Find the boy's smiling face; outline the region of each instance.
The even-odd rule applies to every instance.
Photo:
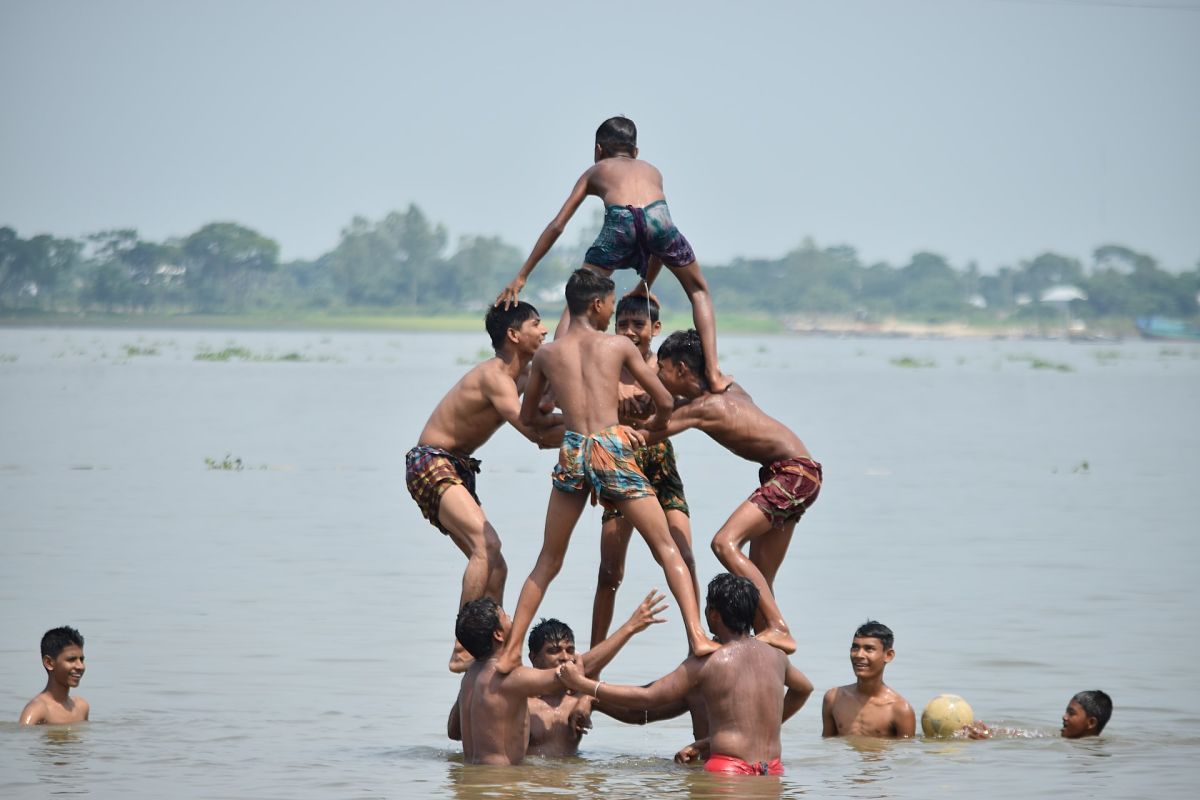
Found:
[[[510,333],[515,333],[517,346],[522,352],[531,353],[537,350],[543,342],[547,332],[539,316],[535,315],[527,319],[518,327],[509,329]]]
[[[882,674],[884,668],[894,657],[894,650],[888,650],[884,648],[880,639],[873,637],[855,637],[852,641],[850,652],[851,665],[856,678],[871,678]]]
[[[652,323],[647,315],[625,312],[618,317],[616,325],[616,334],[627,337],[636,345],[643,356],[648,355],[652,338],[661,330],[661,322]]]
[[[85,664],[85,659],[82,648],[77,645],[72,644],[65,647],[58,655],[52,659],[48,656],[43,657],[44,665],[55,682],[61,685],[73,688],[78,686],[86,669]]]
[[[1072,700],[1068,705],[1062,717],[1061,737],[1066,738],[1081,738],[1093,734],[1094,718],[1090,718],[1078,702]]]

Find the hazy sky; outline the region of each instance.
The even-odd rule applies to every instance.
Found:
[[[849,243],[866,259],[901,264],[924,248],[990,270],[1049,249],[1088,260],[1094,246],[1116,241],[1150,253],[1172,270],[1200,263],[1200,0],[831,0],[769,3],[653,2],[628,3],[514,2],[68,2],[0,0],[0,220],[25,236],[43,232],[74,236],[108,228],[133,227],[152,240],[190,233],[212,220],[238,221],[278,240],[285,258],[316,256],[333,247],[353,214],[376,218],[414,202],[453,234],[495,234],[527,251],[590,160],[595,126],[621,112],[638,123],[642,155],[662,169],[674,217],[705,263],[784,254],[810,235],[821,245]],[[565,235],[572,242],[600,204],[592,198]]]

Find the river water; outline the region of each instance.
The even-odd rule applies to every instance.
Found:
[[[332,798],[703,797],[1194,796],[1200,741],[1196,580],[1200,346],[1131,342],[1107,345],[1017,341],[820,340],[782,337],[727,337],[722,362],[767,411],[794,427],[826,469],[826,488],[798,529],[776,589],[800,646],[793,659],[818,689],[783,731],[785,778],[720,781],[669,760],[691,736],[684,720],[633,728],[599,717],[579,759],[506,768],[465,767],[443,727],[458,681],[445,670],[464,559],[418,512],[403,486],[404,457],[438,398],[487,348],[480,335],[0,329],[0,797],[82,795],[100,798]],[[895,629],[897,656],[885,678],[918,709],[943,691],[963,695],[987,722],[1023,729],[1030,737],[980,742],[822,740],[821,692],[852,680],[847,654],[852,631],[868,617]],[[511,571],[506,599],[512,605],[538,550],[554,453],[537,450],[506,428],[481,450],[480,495],[503,540]],[[706,544],[727,515],[756,485],[755,469],[693,431],[675,440],[692,513],[702,583],[719,569]],[[36,648],[42,631],[63,623],[83,631],[89,668],[79,691],[92,703],[91,724],[21,730],[14,720],[45,680]],[[587,510],[541,612],[567,620],[586,644],[598,556],[599,511]],[[646,682],[672,669],[686,651],[677,611],[635,639],[605,673],[610,682]],[[1103,738],[1071,742],[1056,738],[1059,716],[1074,691],[1108,690],[1117,707]],[[663,578],[643,545],[633,542],[617,619]],[[197,360],[230,347],[252,359]]]

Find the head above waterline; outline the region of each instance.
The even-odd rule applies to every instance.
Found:
[[[621,156],[636,158],[638,153],[637,142],[637,129],[633,121],[623,116],[615,116],[606,120],[598,127],[595,137],[595,149],[594,160],[598,162],[603,159]]]

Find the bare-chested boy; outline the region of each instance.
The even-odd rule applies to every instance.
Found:
[[[546,388],[551,389],[562,411],[565,428],[547,511],[543,544],[536,563],[522,588],[513,624],[513,634],[499,657],[499,670],[506,673],[521,664],[521,643],[552,579],[559,573],[574,528],[590,495],[619,510],[643,536],[658,561],[683,618],[691,652],[701,656],[719,646],[705,637],[690,573],[670,535],[666,519],[650,485],[634,460],[634,453],[644,442],[631,428],[618,424],[618,385],[623,367],[651,396],[656,408],[650,427],[662,427],[670,417],[672,398],[629,339],[604,333],[613,315],[613,281],[589,270],[580,268],[573,273],[566,285],[566,297],[571,316],[567,331],[553,342],[543,346],[534,356],[520,419],[528,424],[538,416],[538,398]]]
[[[545,669],[518,667],[506,674],[497,670],[497,648],[503,647],[512,632],[512,624],[507,614],[491,598],[485,597],[467,603],[460,611],[456,623],[456,637],[475,659],[462,678],[457,702],[452,708],[447,726],[448,737],[462,740],[466,764],[518,765],[525,757],[530,739],[530,699],[565,691],[556,678],[557,664]],[[655,616],[664,609],[662,594],[652,590],[626,623],[604,642],[577,658],[585,675],[598,674],[633,635],[651,625],[665,621]]]
[[[469,560],[463,575],[459,606],[484,595],[501,604],[507,573],[498,534],[483,512],[475,488],[481,462],[471,457],[506,421],[540,447],[554,447],[562,440],[561,416],[540,411],[536,402],[527,419],[522,420],[520,395],[525,386],[530,361],[547,334],[536,309],[524,301],[508,308],[494,307],[488,313],[484,323],[497,355],[472,368],[443,398],[427,422],[415,447],[407,453],[406,481],[410,493],[426,518],[453,541]],[[450,671],[463,672],[470,658],[457,645],[450,660]]]
[[[586,677],[571,663],[559,668],[565,686],[598,697],[600,701],[632,709],[653,709],[681,700],[694,689],[702,691],[708,712],[709,741],[697,742],[680,752],[680,759],[707,750],[706,772],[782,775],[780,726],[806,702],[814,687],[804,674],[791,664],[786,654],[753,638],[752,627],[759,601],[757,589],[749,579],[723,572],[709,583],[705,616],[710,628],[720,643],[720,650],[705,657],[691,656],[672,672],[646,687],[614,685]]]
[[[596,130],[593,165],[579,178],[562,208],[541,234],[514,280],[498,295],[497,304],[515,302],[529,275],[565,230],[566,225],[588,195],[598,196],[605,205],[604,225],[597,239],[585,255],[585,267],[609,278],[616,269],[633,268],[643,279],[637,290],[647,294],[664,262],[676,276],[692,304],[694,323],[703,338],[708,356],[704,374],[715,391],[723,391],[732,379],[721,374],[718,366],[715,319],[709,289],[689,243],[672,221],[664,195],[662,174],[651,164],[638,158],[637,131],[633,121],[621,116],[608,119]]]
[[[857,629],[852,640],[849,658],[856,678],[856,683],[828,690],[824,696],[822,710],[823,736],[859,736],[883,738],[908,738],[914,736],[916,728],[915,713],[907,701],[883,682],[884,667],[895,657],[893,632],[886,626],[876,621],[868,621]]]
[[[48,724],[69,724],[88,720],[90,709],[88,702],[80,696],[70,697],[70,690],[78,686],[86,669],[82,635],[73,627],[65,626],[46,631],[41,641],[42,664],[47,674],[46,688],[27,703],[20,715],[19,722],[23,725]]]
[[[1069,702],[1061,718],[1060,734],[1062,738],[1082,738],[1100,735],[1110,718],[1113,710],[1112,698],[1103,690],[1086,690],[1075,694]],[[986,739],[996,737],[1030,737],[1030,731],[1010,728],[993,728],[980,719],[962,728],[962,734],[972,739]]]
[[[667,440],[639,448],[635,454],[635,461],[649,481],[662,508],[673,540],[690,572],[695,594],[699,595],[692,546],[689,512],[671,441]],[[594,601],[590,642],[594,645],[606,638],[611,624],[616,593],[623,579],[625,561],[633,527],[615,508],[606,508],[602,517],[600,548],[601,557]],[[651,348],[652,339],[661,329],[659,304],[653,297],[630,293],[619,301],[616,308],[616,333],[631,340],[651,370],[656,370],[657,360]],[[620,409],[643,423],[654,411],[648,395],[624,368],[619,385]]]
[[[759,592],[761,620],[755,621],[758,639],[792,654],[797,647],[773,594],[773,582],[789,545],[797,521],[817,499],[822,483],[822,469],[796,434],[785,425],[763,412],[737,382],[720,394],[709,392],[703,376],[704,355],[701,340],[694,330],[673,332],[658,350],[658,376],[670,392],[685,401],[677,406],[665,431],[646,431],[646,439],[651,442],[695,427],[738,456],[761,465],[758,474],[760,486],[733,513],[715,535],[711,547],[722,564],[733,573],[752,579]],[[749,542],[749,557],[741,549]]]

